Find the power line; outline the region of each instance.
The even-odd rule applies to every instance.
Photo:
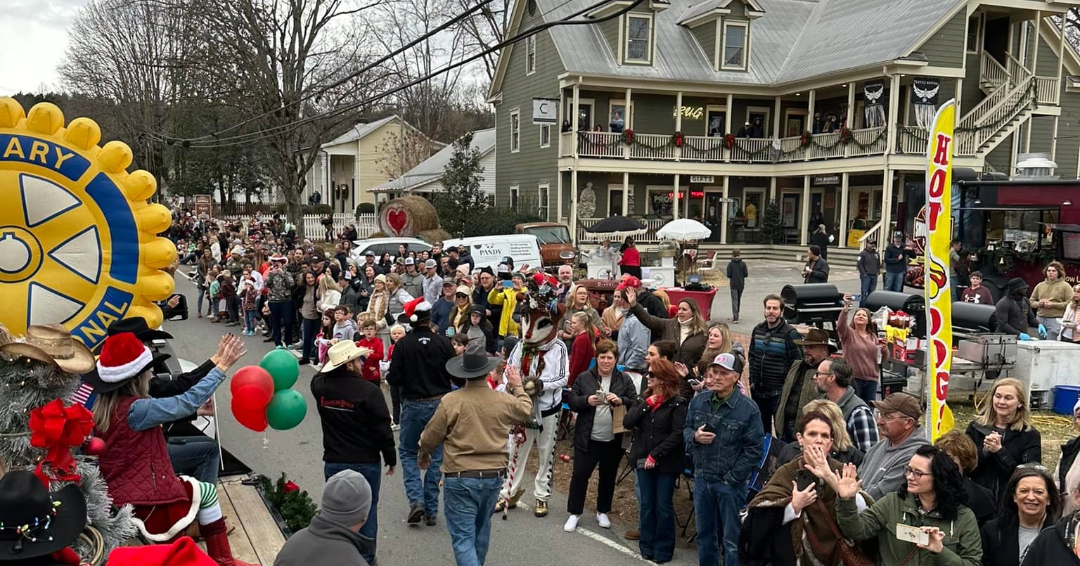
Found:
[[[213,139],[211,143],[205,144],[199,142],[208,136],[192,139],[169,138],[152,132],[147,133],[159,142],[170,143],[182,142],[184,147],[201,148],[219,148],[256,142],[267,139],[284,131],[297,128],[308,123],[333,117],[375,102],[452,70],[468,64],[496,51],[543,31],[559,26],[570,25],[591,25],[611,20],[629,12],[645,0],[635,0],[629,5],[607,16],[592,20],[570,21],[605,4],[610,0],[599,0],[598,2],[553,22],[547,22],[520,33],[472,56],[399,86],[382,92],[369,98],[290,123],[272,127],[261,131],[224,138]]]

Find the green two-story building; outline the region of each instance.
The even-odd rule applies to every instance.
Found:
[[[1040,151],[1056,163],[1055,176],[1077,178],[1080,158],[1080,58],[1064,38],[1061,14],[1080,2],[1073,0],[614,0],[516,0],[507,36],[558,21],[566,22],[543,30],[503,50],[489,97],[496,110],[496,203],[533,207],[550,220],[568,222],[579,239],[588,239],[583,229],[607,215],[622,213],[642,218],[653,231],[671,218],[696,217],[714,230],[710,241],[727,244],[760,242],[763,208],[770,200],[780,207],[787,244],[806,244],[809,226],[823,222],[842,246],[855,226],[870,238],[910,223],[924,176],[927,129],[937,104],[957,100],[956,166],[1013,172],[1018,155]]]

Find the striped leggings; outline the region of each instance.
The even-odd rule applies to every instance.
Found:
[[[214,484],[203,482],[198,482],[200,490],[194,496],[199,498],[199,510],[197,514],[197,520],[200,525],[207,525],[219,520],[223,517],[219,503],[216,487]]]

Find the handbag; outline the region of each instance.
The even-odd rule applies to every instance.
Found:
[[[838,526],[822,501],[818,499],[815,503],[824,517],[827,524],[837,540],[841,563],[845,566],[876,566],[877,562],[867,557],[863,550],[840,533]],[[822,553],[818,541],[810,528],[806,528],[805,531],[811,544],[817,552]]]
[[[611,410],[613,425],[613,434],[619,434],[627,432],[627,431],[623,425],[623,421],[626,414],[626,409],[625,405],[612,406]]]

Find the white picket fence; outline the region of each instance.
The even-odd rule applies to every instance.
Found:
[[[352,223],[355,225],[359,239],[367,238],[379,230],[377,216],[373,214],[363,214],[356,218],[350,213],[336,213],[332,215],[334,231],[335,235]],[[316,241],[325,241],[326,230],[322,223],[323,215],[309,214],[303,217],[304,232],[307,238]],[[216,219],[229,222],[244,221],[250,220],[250,215],[228,215]],[[272,218],[272,214],[259,214],[258,217],[260,221],[266,221]]]

